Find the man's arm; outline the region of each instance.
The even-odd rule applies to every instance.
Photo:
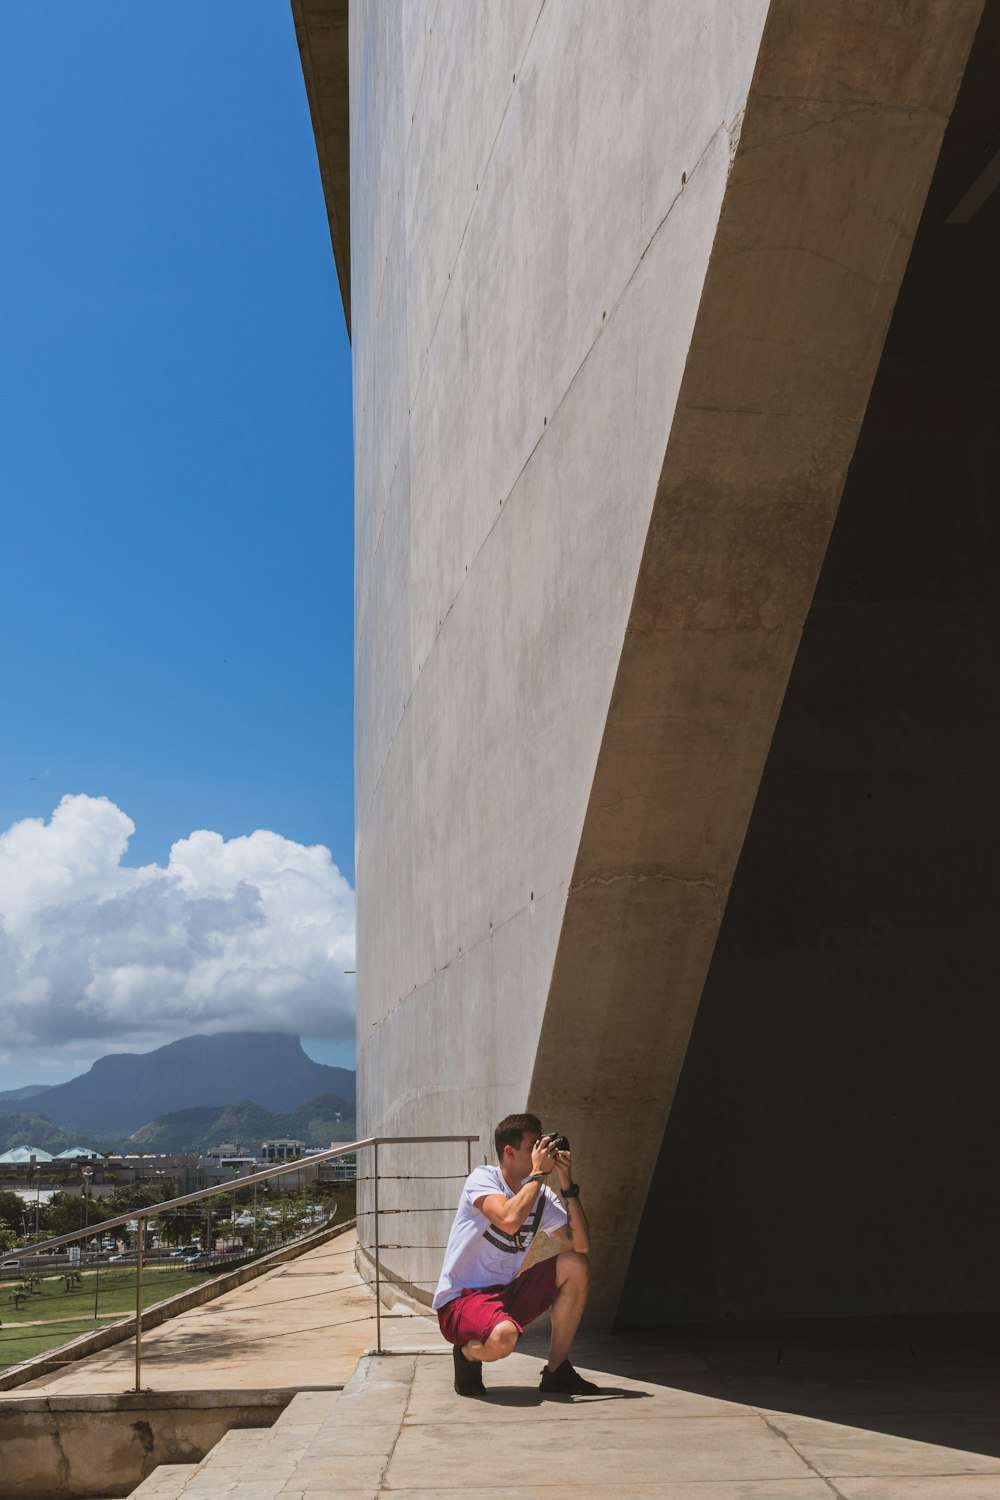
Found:
[[[541,1187],[540,1180],[526,1182],[511,1199],[502,1194],[490,1194],[474,1200],[474,1204],[495,1227],[507,1234],[513,1234],[518,1231],[534,1210]],[[544,1137],[532,1148],[532,1174],[548,1175],[555,1164],[552,1153],[548,1149]]]
[[[556,1230],[553,1237],[558,1239],[569,1247],[583,1254],[589,1252],[589,1225],[578,1194],[563,1200],[569,1218],[567,1224]],[[573,1183],[571,1157],[569,1152],[559,1152],[556,1156],[556,1171],[560,1189],[564,1192]]]
[[[565,1201],[568,1215],[568,1223],[554,1232],[554,1237],[569,1247],[583,1254],[589,1253],[589,1226],[578,1196]]]

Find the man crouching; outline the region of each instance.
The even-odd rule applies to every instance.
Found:
[[[548,1363],[541,1373],[541,1393],[574,1395],[599,1394],[599,1388],[579,1375],[567,1358],[587,1300],[589,1231],[572,1172],[570,1151],[555,1148],[558,1137],[542,1136],[539,1119],[530,1113],[507,1116],[495,1129],[495,1142],[499,1165],[476,1167],[466,1180],[446,1249],[443,1267],[433,1302],[444,1337],[454,1346],[455,1391],[464,1396],[483,1394],[482,1365],[511,1355],[524,1328],[551,1307],[551,1334]],[[541,1230],[570,1247],[520,1273],[534,1237]],[[565,1206],[544,1182],[554,1172]]]

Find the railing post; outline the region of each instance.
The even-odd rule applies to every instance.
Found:
[[[142,1274],[145,1244],[145,1218],[140,1215],[138,1219],[138,1227],[136,1240],[137,1250],[136,1273],[136,1323],[135,1346],[135,1392],[141,1391],[141,1345],[143,1300],[142,1295],[143,1283]]]
[[[470,1138],[466,1143],[467,1153],[467,1176],[471,1175],[472,1167],[472,1143]]]
[[[376,1346],[378,1354],[382,1355],[381,1332],[380,1270],[379,1209],[378,1174],[378,1142],[374,1144],[373,1197],[375,1275],[376,1319]]]

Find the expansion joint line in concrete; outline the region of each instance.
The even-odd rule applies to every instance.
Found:
[[[359,821],[359,848],[364,846],[368,820],[380,787],[385,768],[390,758],[423,666],[429,659],[470,574],[502,519],[504,512],[548,431],[546,426],[532,445],[501,503],[494,518],[471,558],[465,574],[461,576],[453,597],[438,624],[430,649],[419,664],[408,695],[397,719],[363,815]],[[686,192],[721,133],[730,135],[732,126],[724,120],[712,134],[687,175],[686,184],[677,191],[643,249],[626,282],[609,306],[607,319],[602,321],[554,408],[552,417],[553,423],[568,399],[593,352],[609,326],[651,249],[666,225],[677,204]],[[377,547],[384,517],[384,506],[372,550],[373,557]],[[437,326],[437,320],[431,336],[432,343]]]
[[[412,1357],[412,1368],[406,1390],[406,1395],[395,1432],[386,1455],[384,1464],[380,1472],[377,1484],[376,1497],[383,1494],[388,1471],[404,1425],[408,1415],[414,1387],[416,1374],[416,1357]],[[368,1360],[385,1359],[386,1355],[380,1356],[368,1355]]]
[[[482,943],[490,941],[511,922],[521,915],[540,899],[550,895],[561,888],[561,883],[524,903],[498,922],[491,925],[488,931],[483,932],[466,948],[460,950],[441,964],[434,967],[431,974],[413,985],[411,989],[404,995],[397,996],[392,1005],[385,1015],[371,1023],[370,1030],[377,1030],[392,1020],[405,1003],[422,988],[424,984],[449,970],[453,964],[460,961],[476,951]],[[363,1050],[364,1042],[360,1041],[359,1048]]]
[[[435,340],[442,315],[469,230],[480,196],[477,188],[459,238],[458,244],[444,288],[428,341],[427,355]],[[487,174],[510,109],[510,104],[516,84],[512,84],[511,90],[500,116],[495,134],[482,164],[480,181],[484,181]],[[541,0],[524,49],[514,68],[515,79],[521,77],[546,0]],[[421,364],[412,398],[408,391],[408,404],[411,410],[416,403],[422,384],[427,361],[426,356]]]
[[[751,1406],[750,1408],[776,1438],[787,1446],[811,1472],[814,1477],[824,1483],[835,1500],[850,1500],[830,1477],[822,1473],[804,1452],[800,1450],[787,1434],[777,1425],[759,1408]]]
[[[406,130],[406,144],[403,151],[395,194],[395,200],[399,200],[403,190],[413,131],[412,122],[403,122]],[[387,271],[390,260],[391,241],[390,239],[379,279],[375,303],[375,316],[370,326],[371,331],[377,326],[381,309]],[[367,362],[358,385],[362,393],[363,407],[367,401],[374,356],[374,340],[370,338]],[[417,85],[415,101],[419,101],[427,68],[429,47],[425,46],[420,78]],[[437,21],[440,4],[438,0],[429,28],[429,35],[433,33]],[[380,53],[379,71],[381,71],[382,54]]]
[[[443,310],[479,198],[478,190],[474,196],[460,235],[428,341],[427,354],[434,342]],[[387,247],[375,301],[375,316],[371,325],[372,333],[377,326],[381,310],[392,244],[391,240]],[[365,367],[359,387],[362,393],[362,407],[366,412],[374,362],[374,340],[372,336]],[[483,181],[488,170],[509,110],[512,89],[500,117],[494,137],[481,167]],[[412,122],[405,122],[407,137],[395,197],[399,199],[403,191],[413,134]],[[525,48],[515,66],[515,78],[520,77],[546,1],[541,0]],[[415,404],[422,384],[426,357],[420,363],[416,385],[411,393],[407,382],[407,404],[410,411]],[[430,49],[428,45],[425,49],[420,81],[417,88],[416,103],[418,107]],[[432,34],[437,21],[440,4],[439,0],[429,29]],[[376,544],[384,513],[384,506],[376,535]]]
[[[359,427],[358,451],[361,451],[368,418],[368,407],[375,348],[374,331],[378,324],[381,311],[391,247],[391,243],[387,250],[375,304],[375,316],[371,325],[372,334],[366,367],[360,383],[362,412]],[[478,191],[473,200],[462,230],[429,337],[427,355],[434,343],[444,308],[479,198]],[[382,535],[389,494],[392,490],[399,464],[399,456],[397,452],[392,474],[388,482],[379,512],[371,550],[373,558]],[[426,356],[420,363],[416,384],[412,392],[407,381],[407,426],[421,389],[427,362]],[[511,95],[509,97],[501,115],[494,137],[481,168],[484,180],[496,148],[509,108]],[[531,31],[520,58],[515,66],[515,77],[520,77],[538,25],[546,0],[541,0]],[[396,197],[399,198],[406,175],[406,165],[409,155],[413,128],[409,128],[400,176],[400,184],[397,188]],[[427,57],[429,49],[425,47],[425,54],[417,96],[418,101],[423,85],[423,80],[427,66]],[[431,26],[431,33],[436,23],[440,4],[439,0]],[[395,737],[395,730],[386,756],[391,750]],[[408,698],[400,717],[401,721],[409,702]],[[367,815],[362,825],[362,842],[364,826],[367,820]],[[434,641],[440,633],[440,625]]]

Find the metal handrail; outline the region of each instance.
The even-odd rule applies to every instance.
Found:
[[[142,1265],[144,1256],[146,1220],[157,1218],[177,1208],[214,1197],[228,1195],[239,1189],[291,1173],[301,1174],[305,1168],[356,1153],[369,1147],[374,1148],[374,1202],[375,1218],[374,1249],[377,1349],[381,1353],[380,1253],[378,1222],[378,1149],[380,1145],[453,1144],[465,1143],[468,1165],[471,1172],[471,1144],[479,1140],[479,1135],[428,1135],[424,1136],[376,1136],[334,1147],[255,1173],[235,1178],[226,1184],[203,1189],[91,1224],[69,1234],[50,1238],[29,1246],[17,1247],[16,1255],[26,1257],[71,1244],[77,1240],[101,1235],[108,1229],[137,1221],[136,1250],[136,1332],[135,1391],[141,1391]]]

